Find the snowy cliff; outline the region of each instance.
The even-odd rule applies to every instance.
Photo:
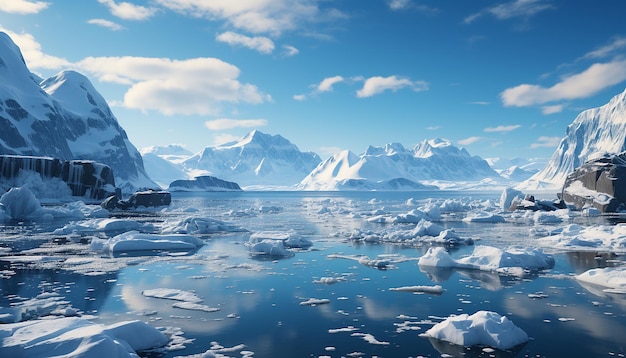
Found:
[[[336,154],[318,165],[297,187],[302,190],[337,190],[346,189],[346,184],[367,180],[370,188],[380,184],[379,190],[388,190],[390,181],[401,179],[406,183],[413,183],[403,188],[408,189],[417,189],[418,182],[424,180],[467,181],[481,180],[487,178],[499,178],[498,174],[492,169],[486,161],[479,157],[470,155],[465,149],[456,147],[446,140],[442,139],[423,140],[410,151],[398,143],[387,144],[383,147],[369,146],[364,153],[358,156],[350,151],[344,151]]]
[[[600,107],[589,109],[581,112],[567,128],[566,135],[561,141],[545,168],[517,187],[521,190],[543,189],[548,190],[560,190],[567,176],[586,161],[602,157],[608,154],[616,154],[626,150],[626,90],[615,96],[606,104]]]
[[[139,188],[157,186],[145,172],[141,155],[128,139],[125,131],[121,128],[106,102],[86,77],[75,71],[63,71],[52,77],[43,81],[28,70],[20,50],[7,34],[0,32],[0,154],[39,156],[47,156],[65,160],[92,160],[106,164],[113,169],[117,186],[126,192],[131,192]]]
[[[301,152],[296,146],[280,135],[271,135],[255,130],[238,140],[217,146],[207,147],[181,163],[185,171],[192,177],[202,175],[209,175],[225,180],[235,182],[244,187],[292,186],[298,183],[322,161],[317,154],[310,152]]]

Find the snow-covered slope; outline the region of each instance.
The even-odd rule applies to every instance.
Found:
[[[114,170],[116,185],[126,192],[131,192],[139,188],[156,187],[155,183],[148,177],[144,169],[141,155],[128,139],[125,131],[121,128],[106,102],[86,77],[74,71],[63,71],[56,75],[39,83],[40,79],[29,71],[19,49],[7,34],[0,32],[0,154],[47,156],[67,160],[75,159],[92,160],[106,164]]]
[[[626,90],[615,96],[605,105],[581,112],[567,128],[566,135],[562,140],[545,168],[517,187],[521,190],[537,189],[554,190],[560,190],[568,174],[586,161],[604,156],[606,154],[616,154],[626,150]]]
[[[181,163],[189,178],[201,175],[210,175],[221,179],[238,183],[242,187],[256,187],[260,188],[292,186],[298,183],[322,161],[317,154],[310,152],[301,152],[298,147],[280,135],[271,135],[255,130],[236,141],[216,146],[208,147]]]
[[[337,190],[345,187],[345,183],[351,180],[367,180],[370,186],[380,182],[385,188],[388,181],[396,179],[403,179],[413,182],[428,180],[461,181],[474,181],[489,178],[499,177],[486,161],[479,157],[470,155],[465,149],[455,147],[449,141],[441,139],[423,140],[410,151],[398,143],[387,144],[383,147],[370,146],[364,153],[358,156],[348,150],[336,154],[318,165],[297,187],[302,190]]]

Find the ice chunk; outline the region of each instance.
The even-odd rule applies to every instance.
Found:
[[[2,348],[3,356],[19,357],[26,356],[36,358],[40,357],[63,356],[107,357],[111,358],[126,357],[139,357],[135,352],[163,346],[168,343],[168,338],[160,331],[140,321],[126,321],[107,326],[96,324],[82,318],[72,317],[49,320],[39,320],[0,325],[0,337],[2,337]]]
[[[14,220],[32,220],[42,216],[42,208],[40,202],[28,188],[24,187],[20,187],[18,188],[12,188],[0,197],[0,208],[4,209],[4,214]]]
[[[500,209],[503,211],[507,211],[509,210],[514,199],[518,199],[520,200],[525,198],[525,194],[522,192],[513,188],[508,187],[503,190],[500,199]]]
[[[537,242],[543,246],[553,248],[558,248],[566,250],[589,251],[597,251],[601,250],[621,252],[626,252],[626,224],[589,226],[585,228],[576,224],[571,224],[566,226],[557,234],[538,239]]]
[[[471,346],[486,346],[504,350],[511,348],[524,343],[528,341],[528,335],[520,328],[515,325],[506,316],[502,316],[497,313],[489,311],[479,311],[472,315],[464,314],[456,316],[452,316],[437,324],[423,334],[424,336],[446,341],[454,344],[468,347]]]
[[[141,233],[137,231],[131,231],[115,236],[109,239],[92,239],[91,248],[96,251],[120,252],[129,251],[171,250],[194,250],[202,246],[205,243],[200,239],[190,235],[180,234],[161,235]]]
[[[550,255],[546,254],[540,249],[533,248],[513,247],[506,250],[488,246],[481,245],[475,247],[474,252],[470,255],[455,261],[443,247],[437,247],[429,248],[426,254],[421,257],[418,261],[419,266],[447,267],[488,271],[496,271],[509,274],[523,274],[523,270],[540,270],[552,268],[555,263],[554,258]],[[511,268],[520,268],[520,270],[511,270]]]
[[[235,225],[211,218],[187,217],[177,222],[165,224],[162,233],[166,234],[171,233],[200,235],[221,232],[233,232],[242,231],[244,230],[235,226]]]
[[[199,303],[203,301],[201,298],[194,293],[190,291],[186,291],[177,289],[161,288],[155,289],[150,289],[142,291],[142,294],[147,297],[151,297],[155,298],[166,299],[192,303]]]
[[[612,290],[609,292],[616,293],[626,293],[626,267],[612,267],[608,268],[601,268],[591,269],[577,276],[576,279],[580,281],[605,287]]]
[[[468,222],[491,223],[501,223],[506,221],[503,216],[483,211],[477,212],[470,212],[462,221]]]

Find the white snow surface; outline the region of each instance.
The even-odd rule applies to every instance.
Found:
[[[555,263],[554,258],[550,255],[537,248],[513,247],[506,250],[494,247],[482,245],[477,245],[472,254],[456,260],[452,258],[445,248],[441,247],[431,247],[418,261],[418,265],[444,268],[448,267],[455,268],[488,271],[494,271],[507,274],[518,275],[523,275],[526,270],[538,270],[549,269],[553,267]]]
[[[93,238],[91,242],[91,248],[95,251],[117,252],[136,251],[165,250],[186,250],[184,251],[194,250],[202,246],[205,243],[200,239],[194,236],[185,234],[172,234],[168,235],[156,234],[148,234],[137,231],[130,231],[115,236],[108,239]]]
[[[337,153],[318,165],[312,172],[297,185],[298,190],[350,190],[350,185],[354,185],[357,190],[363,188],[359,181],[366,180],[371,184],[380,183],[386,186],[378,189],[388,189],[389,181],[400,178],[416,183],[426,180],[469,181],[480,180],[489,177],[500,177],[482,158],[472,156],[464,149],[455,147],[450,141],[438,138],[423,141],[410,150],[397,143],[391,143],[381,147],[369,146],[365,152],[358,156],[350,151],[344,151]]]
[[[621,223],[614,225],[602,225],[586,227],[576,224],[569,224],[557,230],[550,235],[542,237],[537,239],[537,243],[546,248],[573,251],[611,251],[621,253],[626,252],[626,224]]]
[[[591,269],[581,274],[576,276],[576,280],[583,282],[605,287],[605,292],[618,293],[626,294],[626,267],[610,267],[604,268]]]
[[[140,321],[126,321],[108,325],[97,324],[83,318],[72,317],[55,319],[37,320],[0,325],[0,337],[2,341],[2,353],[7,357],[20,357],[41,358],[54,356],[75,357],[108,357],[115,358],[130,357],[139,358],[138,351],[161,347],[168,343],[168,339],[164,333]]]
[[[446,341],[454,344],[467,347],[474,346],[486,346],[504,350],[512,348],[528,341],[528,335],[505,316],[499,314],[491,311],[479,311],[471,315],[465,314],[448,317],[443,321],[435,325],[423,334],[424,336]]]

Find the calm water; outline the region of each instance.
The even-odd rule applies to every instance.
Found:
[[[557,265],[551,270],[531,278],[517,279],[486,272],[433,269],[423,272],[416,261],[428,247],[405,247],[389,244],[362,244],[347,240],[345,234],[355,229],[380,230],[381,224],[367,223],[365,217],[376,209],[390,213],[405,213],[418,206],[406,204],[408,199],[422,203],[434,195],[426,192],[357,193],[245,192],[235,193],[175,194],[170,211],[162,213],[142,213],[137,220],[157,222],[188,216],[210,217],[232,223],[249,231],[206,235],[206,245],[196,252],[184,255],[153,254],[136,260],[116,273],[100,276],[86,276],[62,270],[17,270],[15,275],[0,280],[0,306],[10,305],[12,294],[28,298],[47,291],[59,292],[75,307],[105,323],[139,319],[158,327],[176,327],[184,332],[185,348],[161,356],[170,357],[204,353],[215,341],[226,348],[242,344],[257,357],[345,357],[349,356],[410,357],[424,356],[437,357],[444,353],[454,356],[477,357],[589,357],[622,356],[626,353],[626,299],[624,295],[607,294],[596,288],[582,286],[571,277],[590,268],[606,266],[623,260],[622,256],[604,255],[599,259],[595,253],[563,253],[555,255]],[[532,337],[529,342],[511,352],[484,352],[479,348],[469,349],[427,339],[419,336],[442,318],[461,313],[471,314],[479,310],[490,310],[505,315]],[[244,245],[251,232],[266,230],[285,231],[292,229],[314,242],[312,248],[285,259],[262,260],[251,257]],[[439,224],[453,228],[464,237],[472,237],[480,244],[502,247],[527,243],[533,240],[529,233],[530,223],[469,224],[452,214]],[[142,296],[142,290],[168,288],[193,291],[205,300],[202,304],[220,309],[214,313],[172,308],[173,301]],[[378,270],[345,258],[328,258],[333,254],[391,258],[395,263],[389,270]],[[472,202],[497,203],[500,193],[435,193],[437,200],[472,197]],[[416,285],[442,285],[445,291],[439,295],[398,292],[389,288]],[[3,232],[15,246],[20,228],[5,228]],[[329,300],[328,304],[310,306],[299,303],[312,298]],[[314,282],[323,277],[341,277],[341,281],[331,285]],[[473,246],[451,250],[455,258],[472,252]],[[31,233],[27,241],[33,246],[44,240]],[[223,354],[235,357],[242,356],[238,351]],[[27,230],[42,232],[40,227]],[[540,293],[542,298],[528,297]],[[376,338],[368,341],[363,336]]]

